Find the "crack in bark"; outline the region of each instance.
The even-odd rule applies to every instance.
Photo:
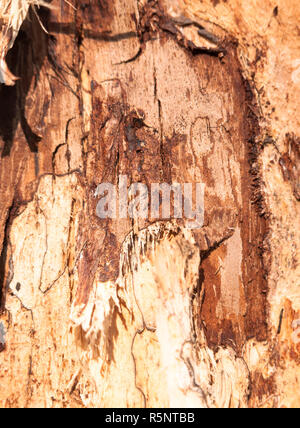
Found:
[[[39,291],[44,294],[42,288],[42,283],[44,267],[45,259],[47,254],[48,248],[48,232],[47,228],[48,228],[47,224],[47,220],[46,216],[44,212],[41,208],[39,204],[38,198],[36,198],[36,200],[37,206],[40,212],[43,215],[45,223],[45,230],[46,228],[45,235],[45,251],[43,256],[43,260],[42,262],[40,278],[39,285]]]
[[[208,248],[207,250],[202,250],[200,251],[201,257],[201,263],[208,257],[210,256],[212,252],[219,248],[223,243],[232,237],[235,231],[235,229],[228,231],[228,235],[225,236],[214,244],[212,246],[208,239],[205,233],[205,238],[207,242]]]
[[[191,344],[192,346],[196,345],[190,340],[186,340],[182,345],[180,353],[180,357],[181,359],[185,364],[188,370],[190,378],[192,382],[191,388],[190,389],[195,391],[198,392],[206,405],[208,409],[208,406],[207,399],[205,394],[201,387],[197,383],[195,377],[195,373],[194,368],[189,357],[185,358],[183,354],[184,346],[187,344]]]
[[[204,120],[206,121],[207,131],[210,141],[211,139],[211,130],[212,128],[210,124],[210,120],[208,116],[197,116],[193,122],[192,121],[189,133],[189,141],[191,150],[193,155],[194,163],[194,167],[198,166],[197,165],[197,158],[196,153],[194,148],[193,139],[193,135],[194,127],[195,127],[198,120]]]
[[[4,229],[4,236],[0,258],[0,314],[4,310],[5,304],[5,296],[6,290],[10,282],[12,281],[14,273],[13,274],[12,254],[10,257],[8,265],[9,269],[8,276],[5,282],[5,275],[6,267],[8,252],[8,247],[10,246],[9,231],[11,226],[12,218],[12,213],[14,209],[15,203],[13,199],[11,206],[8,209]]]
[[[173,18],[166,13],[161,6],[159,0],[148,0],[146,4],[141,7],[138,2],[139,20],[137,24],[137,29],[141,45],[142,48],[148,40],[152,40],[155,33],[163,32],[171,35],[180,46],[194,55],[205,54],[210,56],[222,58],[226,53],[226,49],[223,47],[219,38],[208,31],[200,24],[185,17]],[[197,27],[200,36],[213,43],[218,46],[216,48],[198,47],[192,41],[187,39],[178,28],[179,27],[193,26]]]
[[[135,386],[137,390],[141,393],[144,401],[144,408],[146,408],[147,402],[145,394],[143,390],[138,386],[137,381],[137,372],[136,361],[135,356],[133,350],[134,344],[136,337],[138,334],[142,334],[144,332],[145,328],[141,329],[143,330],[138,330],[136,331],[132,340],[131,349],[131,353],[133,361],[134,366],[134,370]]]
[[[139,14],[139,18],[136,20],[137,32],[128,33],[133,37],[137,36],[140,42],[140,47],[135,55],[127,60],[122,61],[113,65],[120,65],[132,63],[136,60],[143,54],[146,43],[151,40],[156,40],[155,33],[159,33],[159,32],[171,35],[179,46],[190,52],[193,56],[202,55],[207,55],[222,59],[227,52],[221,41],[218,37],[207,30],[200,24],[185,17],[180,17],[174,18],[168,15],[162,8],[159,3],[159,0],[148,0],[146,4],[141,6],[137,0],[137,7]],[[188,26],[195,26],[198,30],[199,36],[216,45],[215,48],[201,46],[197,46],[190,40],[185,37],[178,27],[186,27]],[[100,40],[111,41],[108,36]]]
[[[27,388],[27,394],[26,407],[30,406],[29,405],[29,403],[32,397],[33,393],[31,386],[31,378],[33,374],[32,369],[32,350],[31,348],[31,353],[29,356],[29,364],[28,371]]]
[[[118,63],[112,65],[119,65],[128,64],[135,61],[136,60],[140,57],[143,52],[143,50],[141,46],[140,47],[137,53],[132,57],[127,60],[122,61]]]
[[[75,263],[74,263],[73,269],[70,270],[70,266],[71,262],[70,260],[71,256],[71,250],[72,249],[68,248],[68,252],[66,268],[62,275],[63,275],[67,268],[68,270],[68,275],[70,287],[70,304],[72,304],[73,298],[73,293],[72,280],[71,278],[74,273],[75,265]],[[69,227],[68,240],[67,238],[68,245],[71,241],[71,236],[72,230],[74,227],[74,209],[76,201],[73,197],[72,202],[71,211],[70,216]],[[74,260],[76,263],[77,256]],[[75,252],[74,250],[74,256],[75,254],[76,250]]]
[[[62,144],[57,145],[53,153],[52,154],[52,167],[53,173],[55,173],[56,161],[56,156],[60,148],[64,147],[66,145],[66,141],[65,143],[60,143]]]
[[[80,377],[82,373],[82,368],[79,368],[72,378],[69,384],[68,389],[69,395],[72,395],[74,393],[79,382]]]
[[[73,117],[69,119],[68,119],[66,124],[65,131],[65,141],[57,146],[56,147],[52,155],[52,166],[53,172],[55,175],[56,159],[56,155],[57,155],[60,148],[66,146],[67,146],[67,150],[65,155],[68,165],[68,173],[70,173],[70,169],[71,153],[69,147],[69,128],[71,121],[77,118]]]
[[[137,37],[137,32],[129,31],[122,33],[111,34],[111,31],[97,31],[89,29],[82,28],[81,35],[79,35],[83,38],[91,39],[99,41],[112,42],[117,42],[131,39]],[[48,31],[54,33],[59,34],[72,35],[76,35],[77,29],[75,23],[68,23],[50,22],[48,26]]]
[[[68,176],[76,173],[77,174],[81,177],[83,176],[82,172],[79,168],[75,168],[65,173],[60,173],[46,172],[40,175],[35,181],[35,186],[34,191],[33,189],[31,193],[32,195],[31,199],[18,200],[15,204],[14,209],[14,218],[12,219],[16,219],[20,214],[19,211],[21,207],[25,207],[31,202],[34,200],[36,194],[41,181],[44,177],[51,176],[55,179],[57,177],[59,178]]]
[[[282,325],[284,312],[284,309],[282,309],[280,313],[279,322],[277,331],[277,335],[279,335],[281,332]]]
[[[153,62],[153,69],[154,91],[154,98],[157,102],[157,106],[159,126],[160,153],[161,163],[162,163],[161,180],[163,181],[164,179],[171,182],[170,163],[168,159],[169,158],[165,156],[164,143],[164,129],[162,109],[162,105],[161,101],[158,96],[158,85],[156,67],[154,61]]]
[[[142,395],[144,403],[144,408],[148,407],[147,406],[147,401],[146,396],[143,390],[138,386],[137,381],[137,366],[135,357],[133,349],[135,341],[136,338],[138,334],[141,335],[146,329],[146,327],[145,327],[141,329],[137,329],[133,337],[131,345],[131,353],[133,361],[134,367],[134,372],[135,386],[136,388]]]

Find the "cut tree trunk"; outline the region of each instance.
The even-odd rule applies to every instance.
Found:
[[[0,300],[0,407],[299,407],[300,355],[299,241],[300,157],[300,127],[298,111],[300,73],[299,4],[298,0],[228,1],[164,0],[72,0],[74,8],[64,1],[53,0],[50,8],[30,9],[12,49],[1,59],[12,75],[20,78],[13,87],[0,85]],[[191,228],[191,218],[175,219],[167,215],[153,216],[101,219],[97,213],[100,183],[115,185],[121,200],[134,182],[152,187],[153,183],[204,185],[204,219],[202,227]]]

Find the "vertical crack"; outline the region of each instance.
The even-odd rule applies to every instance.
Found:
[[[0,257],[0,314],[4,310],[5,304],[5,295],[7,286],[11,281],[13,277],[13,271],[12,260],[10,256],[9,262],[8,259],[9,239],[9,231],[11,223],[12,212],[14,207],[14,199],[11,205],[8,210],[4,230],[4,236],[2,250]],[[8,261],[8,271],[6,274],[7,262]]]

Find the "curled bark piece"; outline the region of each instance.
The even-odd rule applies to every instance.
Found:
[[[6,63],[4,58],[1,58],[0,61],[0,83],[3,83],[7,85],[8,86],[14,86],[16,81],[18,80],[18,77],[14,76],[10,71]]]
[[[12,48],[21,26],[26,17],[30,5],[30,1],[24,0],[0,0],[0,22],[2,22],[0,29],[0,83],[3,83],[9,86],[13,86],[18,78],[13,75],[8,68],[5,59],[8,51]]]
[[[44,7],[51,8],[51,5],[41,0],[0,0],[0,83],[3,83],[9,86],[13,86],[18,79],[19,78],[12,74],[7,65],[5,60],[7,53],[13,46],[21,26],[26,18],[30,5],[34,8],[42,6]]]

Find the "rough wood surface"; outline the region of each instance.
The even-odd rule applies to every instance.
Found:
[[[299,94],[299,5],[297,1],[232,2],[183,0],[178,1],[90,0],[73,2],[75,9],[63,1],[53,0],[54,9],[40,8],[38,18],[31,8],[5,61],[12,73],[20,78],[13,87],[0,86],[0,299],[0,407],[298,407],[300,302],[299,297],[299,117],[297,113]],[[190,231],[187,220],[127,219],[100,220],[96,213],[98,184],[107,182],[118,185],[120,176],[126,174],[130,183],[205,183],[204,227]]]

